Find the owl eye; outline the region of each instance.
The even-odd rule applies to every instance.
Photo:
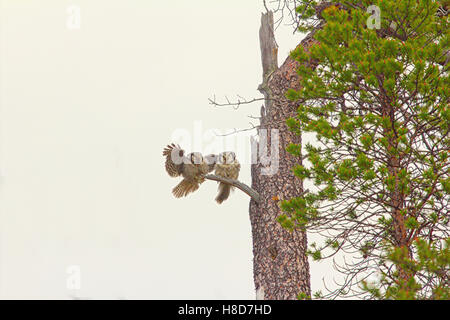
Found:
[[[203,161],[203,156],[199,153],[193,153],[191,156],[191,162],[194,164],[201,164]]]

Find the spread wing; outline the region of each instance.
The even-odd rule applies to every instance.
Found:
[[[184,150],[179,147],[179,146],[172,143],[171,145],[167,145],[167,147],[163,149],[163,154],[166,158],[165,164],[165,168],[170,177],[175,177],[179,176],[182,174],[183,166],[183,162]]]

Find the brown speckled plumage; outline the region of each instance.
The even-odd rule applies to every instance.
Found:
[[[238,179],[240,169],[240,165],[238,161],[237,161],[233,152],[224,152],[219,155],[219,158],[215,166],[215,175],[236,180]],[[215,200],[220,204],[224,201],[228,199],[231,191],[235,188],[225,183],[220,182],[218,188],[219,192]]]
[[[197,190],[202,182],[204,181],[204,175],[211,171],[210,167],[201,154],[202,153],[191,153],[184,157],[185,151],[175,144],[170,144],[163,151],[163,156],[166,156],[165,168],[170,177],[175,177],[182,176],[183,180],[176,186],[172,190],[173,195],[177,198],[183,197]]]

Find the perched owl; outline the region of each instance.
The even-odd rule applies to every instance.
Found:
[[[179,198],[185,196],[197,190],[199,186],[204,180],[204,175],[212,170],[201,154],[197,152],[191,153],[184,157],[185,151],[175,144],[170,144],[163,151],[163,156],[166,156],[165,168],[170,177],[176,177],[181,176],[184,178],[172,191],[175,197]]]
[[[218,157],[215,167],[215,174],[218,176],[224,177],[236,180],[238,178],[240,169],[240,165],[237,160],[234,152],[222,152]],[[228,198],[232,189],[233,191],[234,187],[224,183],[220,182],[218,188],[219,192],[215,200],[220,204]]]

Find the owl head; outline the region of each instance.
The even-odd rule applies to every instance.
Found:
[[[169,146],[168,150],[170,150],[170,154],[172,162],[177,165],[182,163],[183,162],[184,154],[184,150],[179,147],[179,145],[177,145],[171,144],[173,145]]]
[[[195,152],[188,154],[187,158],[191,164],[202,164],[204,161],[202,154],[198,152]]]
[[[236,158],[236,157],[235,153],[230,151],[226,151],[221,153],[218,158],[218,162],[222,164],[232,164],[235,162]]]

